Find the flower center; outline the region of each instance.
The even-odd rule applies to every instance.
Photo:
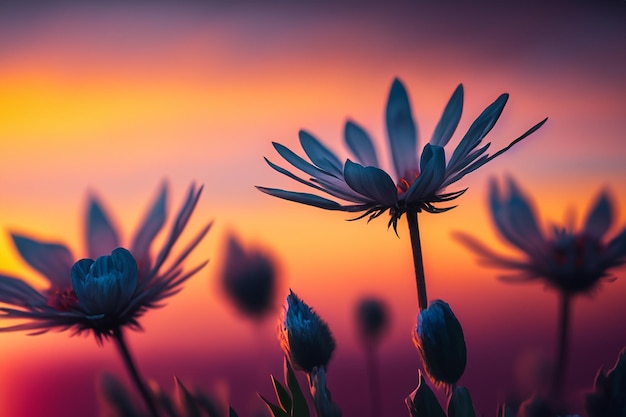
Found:
[[[414,169],[410,169],[405,172],[404,176],[399,179],[397,185],[396,183],[397,190],[399,194],[406,193],[412,184],[416,181],[420,174],[418,170]]]
[[[554,242],[552,253],[554,259],[557,265],[562,266],[572,262],[574,266],[580,268],[585,264],[589,255],[596,255],[603,250],[601,243],[584,235],[577,235],[575,236],[570,236],[567,240],[559,242],[559,241]]]
[[[56,289],[49,292],[47,299],[47,305],[59,311],[68,311],[74,307],[78,304],[78,300],[75,294],[73,289],[67,288],[63,290]]]

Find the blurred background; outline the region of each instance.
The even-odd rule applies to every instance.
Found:
[[[469,365],[460,383],[470,388],[478,414],[495,415],[495,405],[514,387],[517,364],[552,357],[556,339],[557,295],[539,285],[509,285],[496,280],[499,272],[475,265],[474,256],[451,237],[452,230],[472,233],[493,247],[507,251],[491,225],[486,203],[488,179],[513,175],[534,198],[546,228],[575,210],[579,225],[600,189],[609,188],[618,206],[617,225],[626,224],[626,54],[626,2],[587,3],[559,2],[549,6],[517,3],[375,4],[298,3],[182,5],[114,2],[106,5],[63,3],[52,6],[0,6],[0,228],[0,270],[41,287],[45,282],[20,260],[7,232],[14,231],[68,244],[82,258],[84,213],[88,192],[100,196],[127,240],[165,178],[171,186],[170,212],[177,210],[191,181],[206,185],[186,238],[211,218],[217,223],[188,263],[212,259],[165,308],[149,312],[140,320],[146,332],[127,335],[143,374],[170,390],[175,374],[187,384],[223,391],[242,417],[264,407],[255,394],[272,395],[269,373],[282,375],[282,354],[276,339],[276,314],[257,324],[240,316],[219,291],[218,278],[228,231],[235,231],[245,245],[262,247],[276,262],[280,279],[279,305],[291,287],[329,323],[339,345],[328,372],[329,386],[345,416],[367,415],[365,357],[355,332],[355,303],[364,296],[376,295],[387,303],[393,323],[379,350],[385,416],[407,415],[403,398],[416,387],[419,359],[410,337],[418,310],[406,220],[399,222],[399,237],[386,227],[386,216],[371,222],[345,222],[350,216],[275,199],[256,191],[255,185],[301,190],[293,181],[274,172],[262,159],[281,162],[270,142],[278,141],[302,155],[296,133],[303,127],[343,157],[349,157],[341,138],[347,117],[367,128],[387,163],[384,109],[391,81],[397,76],[406,84],[423,143],[428,140],[449,97],[461,81],[465,87],[464,117],[449,147],[453,147],[475,117],[503,91],[512,95],[500,121],[488,137],[496,150],[548,115],[550,119],[539,131],[458,185],[469,189],[450,213],[419,217],[430,298],[448,301],[465,328]],[[99,347],[93,339],[52,332],[38,337],[17,333],[0,334],[0,416],[98,416],[97,380],[104,370],[126,378],[112,344]],[[623,268],[614,272],[620,279],[574,301],[571,350],[566,391],[578,403],[600,367],[611,368],[625,343],[626,279]]]

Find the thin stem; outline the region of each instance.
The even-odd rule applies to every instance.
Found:
[[[409,229],[414,263],[418,302],[420,310],[424,310],[428,307],[428,303],[425,277],[419,230],[418,221],[418,213],[414,210],[410,210],[406,212]]]
[[[160,417],[153,399],[138,371],[127,345],[121,328],[116,328],[113,333],[116,346],[131,377],[153,417]]]
[[[378,357],[376,347],[372,342],[366,345],[365,350],[367,365],[369,384],[370,410],[370,417],[381,417],[382,413],[381,392]]]
[[[571,295],[564,293],[560,293],[559,298],[558,344],[556,354],[556,364],[552,384],[552,395],[556,401],[561,401],[562,388],[565,378],[565,374],[568,352],[568,336],[570,324],[571,302]]]

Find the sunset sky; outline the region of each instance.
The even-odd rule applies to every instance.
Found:
[[[247,245],[271,252],[279,265],[282,298],[291,287],[327,321],[339,344],[329,370],[329,387],[346,416],[363,415],[365,405],[357,401],[366,389],[362,355],[354,330],[354,305],[362,295],[377,295],[388,303],[393,317],[392,329],[381,347],[382,377],[387,388],[383,401],[391,416],[406,413],[403,398],[415,388],[420,362],[409,336],[418,310],[406,220],[398,223],[399,238],[388,228],[386,215],[373,221],[345,222],[350,216],[276,199],[256,191],[254,185],[308,191],[272,170],[262,158],[283,162],[270,143],[276,140],[303,156],[297,131],[304,128],[345,159],[350,156],[342,138],[345,121],[352,119],[368,130],[389,169],[383,110],[394,76],[406,85],[423,144],[429,139],[447,101],[459,82],[466,88],[463,118],[447,150],[448,157],[475,117],[505,91],[511,96],[499,123],[487,137],[496,151],[543,118],[550,118],[539,131],[449,190],[469,187],[456,209],[441,215],[419,215],[430,298],[449,301],[464,328],[468,347],[468,369],[460,383],[470,388],[479,412],[491,415],[511,384],[515,360],[534,351],[552,357],[556,338],[556,294],[540,285],[509,285],[496,280],[499,272],[476,265],[474,256],[450,236],[454,230],[472,233],[493,247],[508,251],[492,227],[486,203],[488,179],[513,176],[534,200],[545,226],[562,223],[568,212],[576,212],[579,226],[601,189],[611,190],[618,217],[611,236],[626,224],[626,53],[626,2],[591,6],[564,2],[557,6],[487,5],[339,5],[323,2],[311,7],[284,3],[207,6],[124,5],[115,2],[108,6],[0,7],[0,229],[0,272],[20,276],[43,289],[44,281],[20,260],[8,234],[13,231],[70,245],[77,259],[87,255],[83,247],[84,210],[90,192],[104,201],[127,242],[164,179],[170,184],[170,215],[177,210],[191,181],[206,186],[184,239],[212,218],[215,226],[190,259],[189,266],[210,257],[211,263],[162,309],[148,312],[141,322],[146,331],[128,336],[144,374],[170,389],[173,374],[196,385],[221,385],[242,417],[261,404],[254,392],[272,393],[268,373],[283,373],[273,316],[259,329],[239,316],[218,291],[217,280],[227,231],[235,231]],[[103,370],[126,376],[111,344],[99,347],[93,339],[54,333],[32,337],[19,333],[0,334],[0,416],[66,416],[69,405],[80,415],[96,415],[96,381]],[[626,341],[626,270],[616,270],[617,281],[575,301],[568,389],[579,400],[600,366],[611,367]]]

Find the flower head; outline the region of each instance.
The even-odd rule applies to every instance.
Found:
[[[287,309],[279,326],[279,339],[281,346],[294,368],[301,370],[310,374],[314,368],[326,368],[335,348],[335,342],[328,326],[315,312],[294,293],[291,291],[287,298]]]
[[[436,300],[430,303],[429,307],[421,311],[418,316],[418,322],[413,335],[414,344],[419,350],[425,370],[432,381],[438,384],[455,384],[463,374],[466,366],[466,346],[462,327],[447,303],[441,300]]]
[[[394,172],[390,174],[382,169],[372,141],[366,132],[355,123],[348,121],[345,128],[345,142],[354,155],[356,163],[349,159],[342,163],[338,157],[307,132],[301,130],[299,135],[301,146],[311,162],[305,160],[281,144],[274,143],[274,148],[289,163],[309,176],[309,179],[302,178],[266,159],[267,163],[278,172],[314,189],[342,201],[340,202],[313,194],[262,187],[256,187],[261,191],[280,198],[325,209],[362,213],[358,218],[367,217],[374,219],[389,210],[391,217],[388,224],[395,227],[402,214],[408,211],[439,213],[453,208],[437,206],[463,195],[465,190],[446,192],[446,188],[493,159],[539,128],[547,119],[540,122],[502,149],[490,155],[486,152],[491,143],[479,147],[483,139],[495,125],[508,99],[508,94],[502,94],[480,114],[460,141],[447,162],[444,148],[451,138],[460,120],[463,103],[463,88],[460,84],[452,95],[430,140],[418,155],[418,132],[411,110],[408,95],[401,80],[395,79],[390,90],[386,111],[387,131]]]
[[[0,308],[0,318],[25,320],[24,323],[0,328],[2,332],[24,330],[37,334],[53,329],[65,330],[70,328],[75,333],[92,330],[98,341],[112,335],[114,330],[123,326],[140,329],[137,319],[150,308],[160,307],[165,299],[181,290],[184,282],[203,267],[206,261],[186,272],[183,267],[183,262],[208,231],[211,223],[202,228],[183,251],[165,267],[173,247],[185,228],[199,198],[202,189],[192,185],[183,206],[174,220],[169,235],[156,257],[151,255],[152,242],[164,226],[166,215],[167,188],[163,186],[158,197],[148,212],[131,242],[129,251],[120,247],[118,233],[98,201],[92,197],[89,204],[86,229],[87,250],[89,259],[82,259],[74,264],[74,256],[64,244],[43,242],[12,232],[12,237],[20,256],[49,282],[48,288],[39,292],[21,279],[0,274],[0,303],[7,305]]]
[[[224,266],[220,276],[222,288],[227,296],[244,315],[256,318],[260,318],[273,309],[274,305],[277,285],[275,266],[270,257],[258,250],[245,250],[239,241],[234,235],[230,235],[228,239]]]
[[[609,270],[626,262],[626,228],[607,243],[605,237],[613,222],[613,205],[609,194],[605,192],[600,194],[586,218],[582,229],[575,231],[568,228],[554,226],[550,234],[544,232],[540,227],[532,205],[513,180],[508,179],[508,196],[503,196],[496,182],[492,181],[490,185],[490,202],[492,218],[498,231],[505,240],[525,255],[523,259],[512,258],[495,253],[471,236],[458,233],[457,237],[480,256],[482,260],[487,264],[513,271],[513,274],[502,277],[506,281],[519,281],[540,280],[566,294],[574,294],[591,291],[603,278],[610,278]]]

